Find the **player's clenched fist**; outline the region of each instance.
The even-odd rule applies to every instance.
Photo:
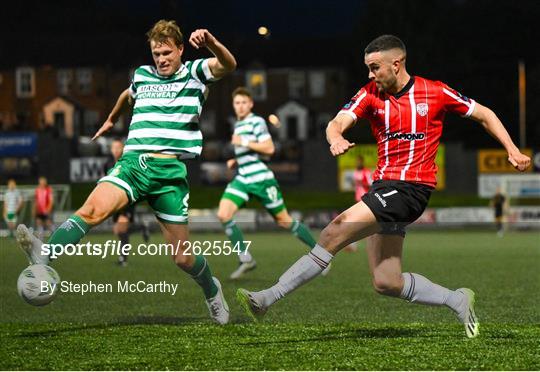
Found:
[[[530,166],[531,159],[527,156],[519,152],[516,154],[510,154],[508,158],[508,161],[518,170],[523,172],[524,171]]]
[[[332,155],[337,156],[343,154],[348,151],[348,150],[356,144],[350,142],[344,138],[342,138],[333,142],[330,146],[330,151]]]
[[[202,47],[207,47],[215,44],[216,40],[216,38],[206,29],[196,29],[190,36],[189,41],[192,46],[197,49],[201,48]]]

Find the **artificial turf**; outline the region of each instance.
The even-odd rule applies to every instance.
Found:
[[[0,369],[158,369],[254,370],[267,369],[311,370],[328,369],[427,369],[540,370],[540,237],[538,232],[510,232],[500,239],[491,231],[449,231],[414,231],[409,233],[405,243],[403,270],[421,273],[436,282],[451,288],[470,287],[477,293],[477,314],[481,321],[481,335],[475,340],[466,340],[463,328],[448,309],[415,305],[400,300],[379,296],[371,288],[366,256],[362,248],[356,253],[339,253],[328,277],[318,278],[276,304],[268,313],[263,323],[252,324],[236,302],[234,294],[237,288],[260,289],[273,284],[285,269],[305,252],[304,246],[288,234],[279,232],[245,234],[253,242],[251,249],[259,266],[244,279],[232,282],[226,278],[238,263],[233,256],[208,256],[214,275],[220,278],[231,309],[231,323],[223,327],[211,324],[201,291],[189,277],[176,269],[168,256],[133,256],[125,269],[115,266],[115,257],[63,257],[53,263],[63,280],[81,283],[88,282],[115,283],[119,280],[157,282],[164,280],[180,284],[175,296],[165,293],[91,293],[83,296],[75,293],[61,293],[52,304],[39,308],[24,303],[15,292],[18,273],[26,266],[24,257],[12,240],[2,238],[0,250],[1,279],[0,284]],[[192,234],[192,240],[224,240],[223,234]],[[93,243],[103,242],[113,236],[94,234],[86,238]],[[131,241],[136,245],[143,241],[135,234]],[[160,236],[154,234],[152,242],[160,243]]]

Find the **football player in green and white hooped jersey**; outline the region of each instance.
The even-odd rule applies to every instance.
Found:
[[[177,266],[190,275],[202,287],[212,320],[220,324],[228,323],[229,311],[218,280],[212,274],[206,258],[191,254],[184,254],[189,236],[187,225],[189,192],[186,167],[182,160],[198,157],[202,148],[202,134],[199,128],[199,118],[208,93],[208,84],[232,72],[236,67],[235,57],[207,29],[198,29],[191,34],[189,42],[195,49],[206,48],[215,56],[182,63],[181,58],[184,50],[183,35],[174,21],[161,20],[157,22],[147,34],[155,66],[142,66],[136,69],[131,86],[122,93],[108,118],[95,135],[94,139],[111,129],[129,103],[133,105],[133,114],[123,155],[105,177],[101,179],[82,207],[54,232],[49,241],[51,245],[58,244],[62,245],[77,243],[91,227],[101,223],[111,215],[130,204],[146,200],[154,211],[166,241],[174,247],[173,258]],[[17,231],[18,241],[32,263],[48,263],[49,257],[41,254],[41,242],[35,239],[22,224]]]
[[[231,143],[235,146],[235,158],[226,162],[229,168],[237,167],[237,175],[227,186],[220,201],[218,213],[218,217],[234,247],[239,247],[239,267],[231,274],[230,279],[237,279],[256,267],[256,263],[246,246],[242,232],[233,219],[236,212],[253,196],[259,201],[274,218],[278,225],[289,230],[299,239],[310,248],[314,247],[316,242],[306,226],[297,220],[293,220],[287,211],[279,185],[272,172],[260,156],[271,156],[274,152],[274,145],[266,124],[263,118],[252,113],[253,101],[251,94],[245,87],[239,87],[232,93],[233,107],[237,118]]]
[[[10,237],[12,237],[15,229],[19,213],[22,208],[23,204],[23,200],[22,196],[20,192],[16,187],[16,181],[13,179],[9,179],[7,185],[8,188],[4,195],[3,217],[6,223],[9,230]]]

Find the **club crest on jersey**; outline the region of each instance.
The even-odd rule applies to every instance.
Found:
[[[393,139],[410,141],[415,140],[423,140],[425,137],[425,133],[421,132],[413,133],[388,132],[386,135],[387,139],[388,140],[395,140]]]
[[[422,117],[427,115],[428,111],[428,104],[426,103],[420,103],[416,105],[416,110],[419,115],[422,116]]]

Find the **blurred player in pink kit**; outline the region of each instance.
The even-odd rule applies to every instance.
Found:
[[[54,203],[53,189],[48,184],[47,180],[44,176],[39,177],[39,182],[38,186],[35,190],[35,205],[34,210],[35,222],[37,230],[37,234],[39,237],[43,237],[46,229],[49,233],[52,229],[52,214]]]
[[[372,183],[372,175],[370,170],[364,166],[364,159],[362,155],[357,156],[357,166],[355,170],[353,175],[355,190],[355,198],[356,202],[360,201],[363,195],[367,193]]]
[[[370,187],[372,183],[372,173],[369,169],[364,166],[364,159],[362,155],[358,155],[357,160],[357,165],[355,170],[353,174],[353,178],[355,191],[355,201],[357,202],[361,201],[362,196],[368,192]],[[344,248],[345,252],[356,252],[358,249],[357,242],[349,244],[345,249]]]

